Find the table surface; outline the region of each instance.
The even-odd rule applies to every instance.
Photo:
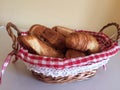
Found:
[[[34,78],[34,76],[32,76],[31,72],[29,72],[23,62],[19,60],[15,64],[11,63],[8,66],[2,79],[2,84],[0,86],[0,90],[120,90],[120,69],[119,71],[120,66],[120,62],[119,58],[120,52],[118,52],[118,54],[110,58],[110,60],[107,65],[107,69],[106,71],[102,68],[98,69],[98,70],[95,76],[89,79],[83,81],[79,81],[67,83],[61,84],[50,84],[42,82]],[[1,67],[4,61],[4,60],[8,53],[12,50],[11,46],[12,42],[5,29],[3,28],[5,27],[0,27],[0,67]],[[0,69],[1,71],[1,68]]]

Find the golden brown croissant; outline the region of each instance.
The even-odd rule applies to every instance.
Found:
[[[37,54],[45,56],[54,57],[63,57],[63,54],[62,54],[53,48],[49,46],[40,40],[38,39],[34,36],[30,35],[25,35],[27,36],[19,36],[18,39],[19,42],[23,44],[21,45],[25,45],[28,49],[29,50],[30,49],[34,50]]]
[[[86,54],[82,52],[77,50],[72,49],[68,49],[66,52],[65,57],[68,58],[73,58],[80,57],[84,57],[85,55]]]
[[[55,30],[55,31],[60,33],[66,37],[67,36],[71,33],[76,32],[74,30],[66,27],[60,26],[55,26],[51,29],[54,30]]]
[[[36,25],[31,26],[28,32],[29,35],[33,35],[40,39],[41,39],[41,35],[47,28],[48,27],[38,24],[34,24]]]
[[[54,47],[58,49],[64,49],[65,47],[65,37],[61,34],[55,31],[50,29],[46,29],[42,34],[42,37],[46,40]]]
[[[84,32],[74,32],[76,33],[71,33],[68,37],[67,35],[66,42],[66,47],[74,49],[84,51],[82,52],[86,51],[90,51],[91,53],[95,53],[99,51],[99,44],[95,37],[88,33]]]
[[[61,49],[65,48],[65,37],[61,34],[53,30],[52,30],[49,28],[42,25],[37,24],[35,25],[34,25],[29,29],[28,34],[31,35],[35,35],[35,36],[43,41],[45,42],[43,43],[46,43],[52,46],[53,47],[55,47],[57,49]]]

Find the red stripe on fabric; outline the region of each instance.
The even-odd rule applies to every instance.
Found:
[[[40,65],[49,67],[62,68],[67,67],[65,66],[70,66],[70,67],[75,64],[78,65],[76,64],[82,65],[82,63],[87,62],[85,63],[92,61],[92,59],[89,60],[89,57],[86,59],[86,58],[79,60],[79,59],[73,62],[69,62],[63,65],[55,64],[57,65],[51,65],[50,63],[46,62],[47,64],[42,65],[40,61],[38,64],[35,65]],[[102,57],[98,55],[94,55],[96,56],[91,56],[90,58],[97,59],[100,57]],[[111,51],[110,53],[102,54],[102,56],[106,56],[109,57],[107,56],[111,55]],[[36,64],[31,61],[23,60],[32,64]],[[114,54],[119,50],[114,50],[112,53],[113,54]],[[104,60],[104,57],[103,58]],[[87,61],[87,59],[88,59],[88,60]],[[59,61],[58,60],[58,62],[59,62]],[[56,62],[55,61],[55,63],[56,63]]]
[[[14,49],[13,51],[8,54],[2,66],[2,69],[0,73],[0,85],[2,81],[2,77],[6,69],[9,64],[12,57],[15,53]]]
[[[34,55],[27,52],[29,51],[23,49],[22,47],[18,53],[20,58],[23,59],[24,59],[24,61],[32,64],[37,65],[49,67],[61,68],[74,66],[81,65],[85,65],[90,63],[94,63],[100,61],[102,59],[106,59],[107,56],[108,58],[117,53],[118,50],[120,50],[120,48],[116,49],[112,51],[110,50],[116,47],[117,45],[118,47],[118,43],[114,42],[113,43],[111,39],[109,39],[109,37],[102,33],[91,32],[87,31],[82,31],[81,29],[81,32],[87,32],[91,34],[96,37],[100,44],[103,51],[102,51],[99,53],[94,54],[81,58],[68,59],[64,58],[63,59],[61,58],[43,57],[45,56]],[[35,62],[37,61],[38,63]],[[24,56],[21,56],[22,55]]]

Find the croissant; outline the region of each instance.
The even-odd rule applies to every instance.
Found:
[[[76,32],[74,30],[66,27],[60,26],[55,26],[51,29],[54,30],[57,32],[58,32],[66,37],[67,36],[71,33]]]
[[[51,45],[52,43],[53,47],[57,48],[58,49],[64,49],[65,47],[65,37],[61,34],[57,32],[50,29],[46,29],[43,33],[42,35],[44,39],[45,38]]]
[[[47,29],[49,29],[47,27],[39,24],[34,24],[36,25],[31,26],[28,32],[29,35],[33,35],[40,39],[43,39],[41,36],[43,32]]]
[[[65,37],[61,34],[53,30],[52,30],[49,28],[42,25],[36,24],[37,25],[33,25],[29,30],[28,33],[29,35],[33,35],[37,37],[39,39],[43,41],[45,42],[43,43],[46,43],[53,47],[55,47],[57,49],[64,49],[65,47]]]
[[[67,58],[71,58],[82,57],[86,56],[85,53],[77,50],[72,49],[68,49],[66,52],[65,57]]]
[[[84,32],[74,32],[76,33],[72,33],[66,37],[66,47],[74,49],[84,51],[82,52],[89,51],[90,53],[94,53],[99,52],[99,44],[95,37],[88,33]]]
[[[63,57],[63,54],[59,52],[53,48],[49,46],[40,40],[38,39],[34,36],[30,35],[25,35],[27,36],[19,36],[18,39],[19,42],[26,47],[27,47],[28,51],[29,49],[34,51],[35,52],[39,55],[53,57]]]

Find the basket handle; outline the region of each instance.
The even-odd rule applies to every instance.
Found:
[[[12,46],[13,50],[8,54],[2,66],[2,69],[0,73],[0,83],[1,85],[3,75],[5,71],[13,56],[15,56],[15,58],[13,62],[14,64],[18,59],[17,55],[16,57],[16,52],[17,52],[19,47],[16,35],[14,34],[12,30],[13,30],[13,29],[17,31],[17,33],[18,37],[21,33],[20,31],[13,23],[9,22],[6,26],[6,31],[7,29],[8,34],[12,39],[13,43]]]
[[[13,41],[12,48],[17,51],[18,49],[18,44],[16,35],[14,34],[12,30],[18,31],[17,32],[18,37],[19,36],[21,32],[20,31],[13,23],[9,22],[8,24],[7,22],[6,29],[7,31],[9,36],[11,37],[12,41]]]
[[[117,30],[117,34],[118,32],[117,37],[117,38],[113,41],[118,42],[118,40],[120,37],[120,31],[119,24],[113,22],[111,23],[106,24],[108,25],[103,26],[103,28],[98,32],[103,32],[107,27],[111,26],[115,26]]]

